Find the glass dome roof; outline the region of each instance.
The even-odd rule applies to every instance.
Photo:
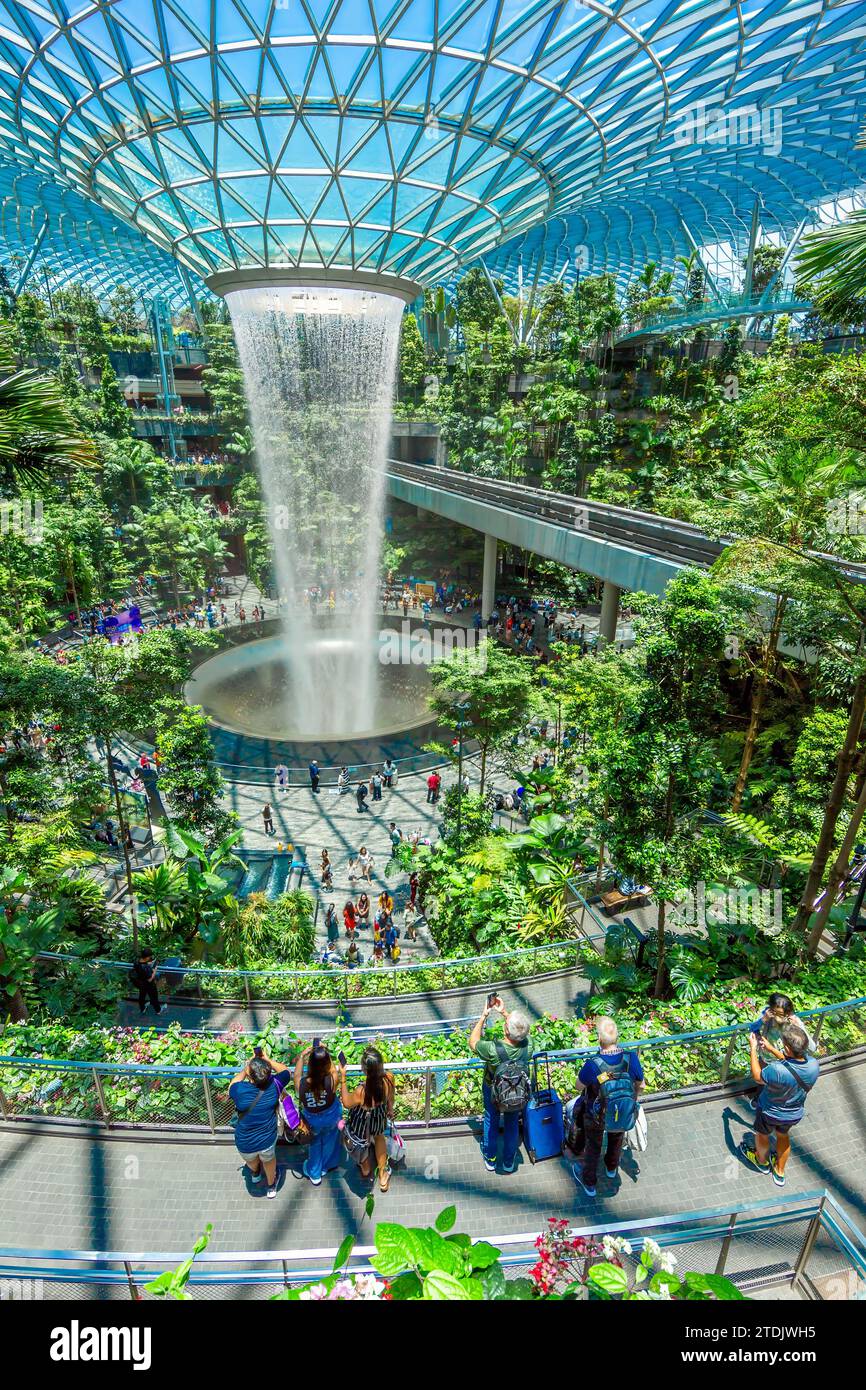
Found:
[[[4,162],[0,156],[0,255],[14,289],[18,279],[46,275],[49,290],[62,289],[67,283],[86,281],[100,297],[107,297],[122,283],[146,300],[161,295],[172,312],[189,306],[191,297],[206,297],[207,290],[194,274],[182,270],[175,260],[151,244],[142,234],[42,170]]]
[[[30,166],[115,214],[201,276],[242,267],[338,266],[436,281],[483,255],[509,276],[519,254],[541,254],[552,274],[564,246],[575,239],[590,248],[593,269],[635,266],[689,249],[682,219],[699,242],[740,235],[760,198],[763,224],[791,228],[811,207],[866,182],[866,157],[853,146],[864,108],[866,0],[534,0],[270,0],[255,9],[238,0],[0,0],[0,158]]]

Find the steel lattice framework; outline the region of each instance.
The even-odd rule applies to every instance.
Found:
[[[789,230],[816,204],[862,185],[866,164],[853,145],[864,110],[866,0],[412,0],[194,0],[0,0],[0,153],[38,169],[139,229],[148,239],[202,275],[243,267],[339,266],[435,280],[483,255],[510,277],[519,254],[541,258],[546,278],[575,240],[589,248],[593,268],[623,269],[689,249],[683,219],[698,242],[742,236],[760,199],[762,224]]]
[[[48,273],[48,289],[61,289],[69,283],[86,282],[101,299],[110,295],[122,282],[147,302],[159,294],[172,311],[187,307],[192,297],[207,297],[206,287],[131,227],[43,171],[0,161],[0,258],[6,266],[12,288],[17,289],[43,269]]]

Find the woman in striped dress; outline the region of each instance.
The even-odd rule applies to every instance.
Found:
[[[395,1085],[393,1076],[385,1070],[382,1055],[376,1048],[368,1047],[362,1056],[363,1081],[352,1091],[348,1091],[343,1072],[341,1096],[343,1104],[348,1111],[344,1134],[347,1149],[365,1178],[372,1178],[374,1157],[381,1191],[386,1193],[390,1183],[391,1171],[388,1161],[386,1134],[389,1120],[393,1117]]]

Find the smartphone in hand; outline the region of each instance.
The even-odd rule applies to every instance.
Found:
[[[498,996],[495,992],[488,995],[487,1004],[488,1009],[493,1008],[499,1001]]]
[[[338,1060],[341,1066],[345,1067],[347,1063],[347,1059],[342,1049],[338,1054]]]
[[[260,1060],[263,1056],[263,1050],[260,1044],[254,1047],[254,1056]]]
[[[316,1051],[320,1046],[321,1038],[317,1037],[313,1039],[312,1048],[313,1051]]]

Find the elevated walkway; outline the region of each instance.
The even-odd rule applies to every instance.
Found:
[[[498,540],[606,581],[599,632],[608,642],[614,638],[620,590],[662,594],[668,582],[685,568],[710,568],[725,549],[725,541],[712,538],[688,522],[514,483],[482,478],[448,468],[414,465],[388,460],[386,478],[390,495],[485,535],[485,548],[483,608],[487,617],[495,600],[495,554]],[[866,583],[866,565],[827,557],[848,580]]]
[[[390,495],[512,545],[613,583],[618,588],[662,594],[668,582],[686,567],[709,568],[721,554],[725,544],[708,537],[696,526],[656,515],[502,481],[485,479],[442,467],[413,465],[390,460],[387,466],[387,484]]]
[[[363,1207],[370,1189],[347,1160],[317,1188],[291,1179],[302,1158],[295,1148],[278,1147],[279,1189],[275,1203],[247,1182],[230,1134],[217,1138],[166,1136],[160,1143],[126,1130],[113,1135],[83,1137],[13,1124],[0,1126],[0,1198],[4,1212],[3,1246],[41,1250],[188,1252],[208,1221],[214,1226],[209,1253],[336,1248],[350,1230],[366,1232]],[[477,1133],[407,1135],[407,1161],[395,1172],[388,1195],[376,1194],[376,1220],[427,1226],[450,1203],[458,1208],[458,1228],[480,1238],[541,1231],[550,1215],[566,1217],[578,1226],[633,1222],[715,1207],[728,1213],[741,1204],[782,1199],[769,1178],[746,1166],[736,1154],[739,1140],[753,1132],[754,1116],[742,1094],[729,1091],[694,1097],[667,1096],[649,1104],[649,1147],[642,1155],[627,1149],[618,1179],[608,1180],[602,1170],[595,1201],[576,1188],[567,1158],[531,1165],[522,1151],[513,1176],[484,1171]],[[794,1136],[786,1194],[802,1196],[825,1188],[861,1225],[866,1211],[866,1174],[862,1162],[866,1100],[866,1065],[843,1060],[826,1066]],[[786,1258],[796,1258],[804,1235],[801,1230]],[[8,1268],[12,1251],[0,1253]]]
[[[619,345],[678,332],[685,332],[709,324],[744,318],[765,318],[775,315],[805,313],[811,311],[812,303],[789,292],[778,297],[763,299],[758,295],[740,296],[723,296],[714,300],[707,300],[687,311],[650,317],[635,323],[624,325],[614,334],[614,345]]]
[[[650,1240],[674,1256],[676,1274],[725,1275],[751,1300],[822,1301],[861,1298],[866,1287],[866,1236],[825,1187],[809,1192],[793,1193],[758,1201],[633,1220],[574,1225],[573,1236],[597,1240],[607,1233],[628,1241],[632,1251],[620,1257],[633,1285],[644,1244]],[[29,1291],[38,1283],[41,1297],[148,1301],[147,1283],[188,1260],[189,1250],[170,1252],[12,1249],[0,1249],[0,1281],[18,1281]],[[266,1298],[281,1290],[328,1278],[340,1257],[336,1248],[215,1251],[211,1245],[194,1262],[188,1283],[193,1298]],[[538,1261],[537,1228],[520,1235],[489,1233],[488,1241],[501,1252],[500,1264],[507,1279],[529,1275]],[[372,1228],[363,1229],[344,1268],[347,1275],[374,1274]]]

